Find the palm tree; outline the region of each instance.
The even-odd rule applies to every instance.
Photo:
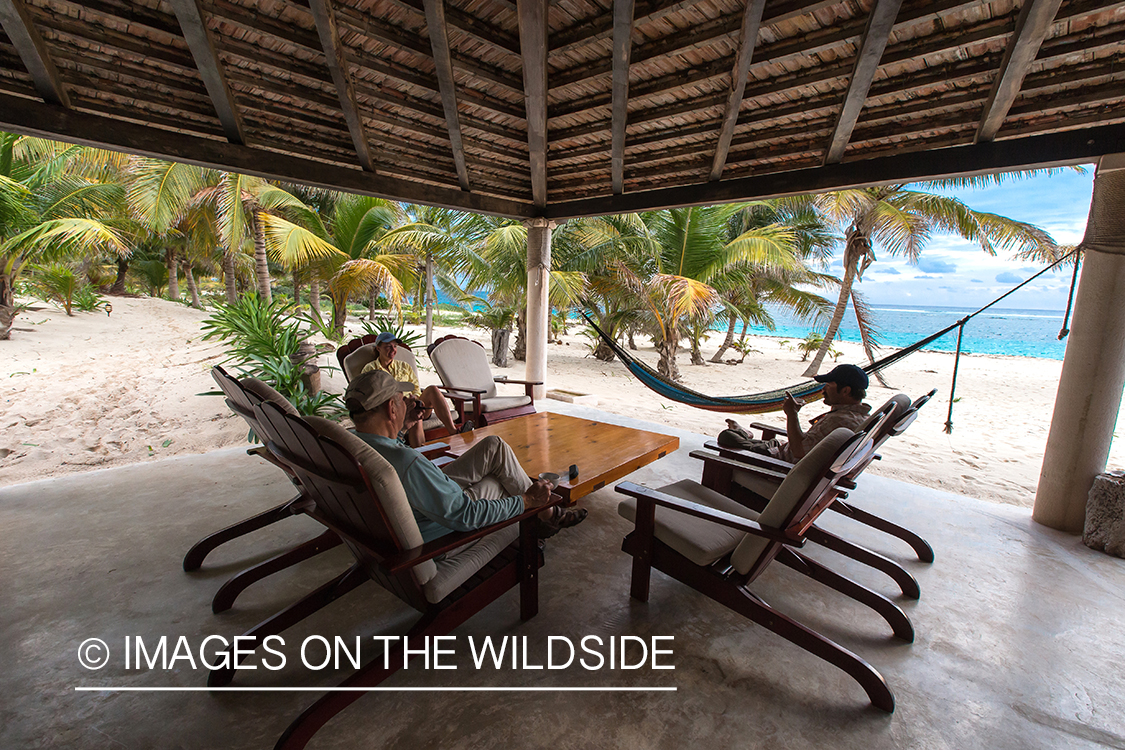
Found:
[[[293,209],[289,218],[262,213],[265,245],[272,257],[284,267],[291,269],[316,265],[314,272],[329,278],[328,289],[333,305],[331,330],[337,338],[342,337],[347,315],[347,303],[352,298],[382,290],[395,308],[400,307],[404,296],[404,280],[413,281],[413,255],[378,253],[378,242],[400,218],[400,208],[392,202],[368,196],[337,194],[327,223],[312,208]]]
[[[920,191],[901,184],[838,191],[807,197],[827,221],[841,229],[845,242],[843,262],[844,273],[837,302],[822,343],[804,375],[811,376],[817,373],[836,335],[850,299],[857,314],[862,343],[870,361],[874,361],[874,347],[868,319],[862,314],[866,307],[853,286],[875,260],[875,247],[880,246],[893,256],[905,256],[912,264],[917,262],[925,244],[935,232],[944,231],[978,243],[985,252],[995,255],[997,247],[1023,252],[1056,244],[1046,232],[1030,224],[994,214],[975,211],[956,198]],[[918,183],[924,189],[945,188],[999,183],[1006,175]]]
[[[736,278],[740,267],[790,268],[801,262],[792,230],[777,223],[752,228],[731,239],[728,234],[728,224],[734,215],[745,208],[745,203],[719,206],[681,208],[646,213],[628,226],[638,236],[625,244],[641,251],[632,258],[633,264],[619,262],[614,265],[619,284],[639,301],[649,328],[653,332],[659,354],[658,373],[677,381],[680,377],[675,356],[686,326],[696,319],[708,317],[720,302],[720,295],[712,283],[728,283]]]
[[[16,313],[14,289],[22,271],[31,265],[78,257],[127,256],[130,252],[119,229],[113,227],[124,215],[124,190],[113,181],[118,155],[77,146],[71,146],[4,133],[0,135],[0,340],[8,339]]]
[[[494,225],[483,216],[462,211],[424,206],[403,205],[403,212],[408,222],[395,227],[386,233],[379,242],[380,246],[400,252],[407,252],[424,259],[424,274],[419,274],[425,285],[422,293],[415,298],[424,301],[426,317],[426,345],[431,344],[433,339],[433,319],[435,271],[439,276],[437,283],[447,289],[462,297],[459,280],[469,271],[469,249],[480,245]]]
[[[130,162],[128,199],[131,211],[145,227],[159,235],[168,237],[174,232],[183,232],[179,225],[187,219],[191,210],[203,204],[212,206],[218,222],[218,237],[224,249],[223,264],[228,305],[237,302],[237,257],[245,243],[252,243],[257,292],[267,303],[272,299],[263,218],[265,214],[307,210],[303,203],[284,189],[259,178],[137,156]]]

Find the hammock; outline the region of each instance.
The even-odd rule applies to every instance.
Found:
[[[755,414],[780,410],[787,392],[800,399],[808,401],[821,398],[824,384],[810,380],[786,388],[736,396],[710,396],[686,387],[666,378],[633,356],[603,331],[583,311],[582,315],[604,342],[616,354],[632,375],[653,391],[670,400],[704,410],[724,413]],[[991,302],[938,332],[862,367],[869,375],[894,364],[957,328],[959,332],[954,369],[954,388],[964,325],[971,319],[1078,252],[1077,248]],[[951,387],[950,415],[946,423],[946,432],[952,432],[951,414],[953,399]]]

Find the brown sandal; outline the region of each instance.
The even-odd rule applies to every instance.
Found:
[[[588,516],[588,511],[583,508],[563,509],[556,505],[552,510],[553,515],[550,521],[538,520],[538,537],[544,539],[554,536],[561,529],[575,526],[582,522]]]

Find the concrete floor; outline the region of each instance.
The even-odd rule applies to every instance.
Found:
[[[868,476],[853,495],[856,504],[901,521],[929,539],[938,555],[934,565],[918,563],[905,545],[829,512],[822,524],[905,563],[922,585],[920,602],[896,598],[916,626],[917,642],[903,645],[876,614],[780,565],[766,572],[753,588],[771,604],[868,659],[883,674],[898,697],[892,717],[870,706],[863,691],[845,674],[656,572],[648,605],[628,597],[629,559],[619,548],[629,525],[615,513],[618,496],[607,488],[585,499],[589,520],[550,541],[542,574],[540,614],[527,624],[519,621],[517,594],[511,592],[456,631],[454,671],[425,670],[418,664],[385,683],[391,687],[476,686],[671,686],[676,692],[586,693],[380,693],[366,695],[323,729],[309,747],[466,748],[681,748],[702,743],[712,747],[971,748],[1125,747],[1125,692],[1122,674],[1125,562],[1084,548],[1079,539],[1032,524],[1030,512]],[[75,692],[75,686],[205,686],[206,674],[181,660],[173,671],[124,669],[124,637],[185,636],[196,654],[204,636],[235,636],[341,570],[351,559],[339,549],[250,587],[227,614],[212,616],[208,602],[231,573],[318,532],[308,519],[292,518],[218,549],[197,574],[182,572],[181,556],[200,536],[287,499],[292,488],[279,470],[236,449],[1,488],[0,608],[0,748],[267,748],[316,693],[153,693]],[[527,636],[533,664],[543,662],[548,636],[674,635],[672,671],[474,669],[467,638]],[[311,671],[299,665],[299,643],[308,635],[364,637],[366,658],[379,653],[369,635],[405,633],[414,612],[373,584],[366,584],[286,634],[286,668],[240,674],[235,685],[312,687],[337,684],[349,670]],[[689,454],[704,438],[681,432],[682,450],[630,477],[653,486],[700,473]],[[810,554],[890,596],[897,590],[883,575],[810,545]],[[107,641],[112,655],[106,668],[89,672],[77,663],[78,645],[91,636]],[[656,430],[664,429],[588,409],[551,402],[548,408]]]

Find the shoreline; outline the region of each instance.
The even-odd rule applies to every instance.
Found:
[[[216,389],[208,370],[225,358],[219,344],[201,341],[200,325],[208,313],[164,300],[148,298],[114,298],[114,313],[78,313],[70,319],[52,307],[18,317],[12,340],[0,343],[9,367],[0,385],[0,486],[169,457],[247,445],[245,424],[231,413],[220,397],[195,395]],[[1025,356],[965,354],[959,368],[952,434],[943,434],[954,353],[923,349],[883,371],[892,388],[884,388],[873,379],[867,400],[875,408],[900,389],[913,400],[934,387],[939,392],[907,433],[886,443],[882,458],[868,472],[987,500],[1029,507],[1033,501],[1062,361]],[[635,380],[618,361],[607,363],[594,359],[578,326],[572,326],[561,344],[548,345],[548,388],[594,394],[597,409],[713,436],[722,429],[724,416],[664,400]],[[693,367],[687,350],[681,348],[677,361],[686,386],[715,395],[760,392],[805,381],[799,353],[778,346],[783,337],[749,334],[754,349],[741,364],[711,363]],[[435,337],[453,332],[489,346],[488,331],[435,326]],[[839,341],[840,362],[864,362],[860,344]],[[323,388],[341,393],[346,385],[341,372],[322,371]],[[426,357],[419,352],[419,376],[423,386],[440,382]],[[1125,465],[1125,444],[1112,446],[1108,469]],[[739,420],[784,424],[780,412],[748,416]],[[495,372],[523,378],[523,363],[510,359],[510,367]],[[723,337],[711,336],[701,348],[707,361]],[[656,363],[656,352],[650,344],[636,352],[646,363]],[[813,402],[801,412],[805,420],[824,410]],[[321,367],[336,366],[334,353],[319,357]],[[501,386],[501,392],[523,392],[518,386]]]

